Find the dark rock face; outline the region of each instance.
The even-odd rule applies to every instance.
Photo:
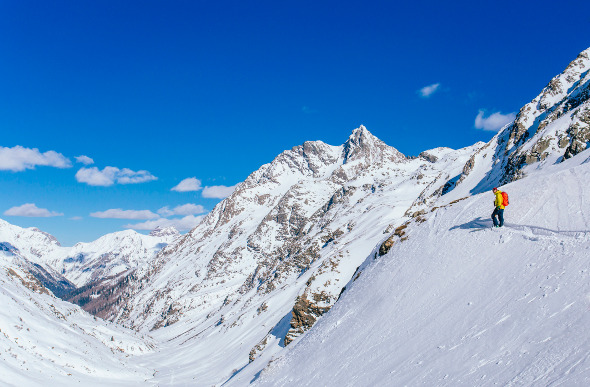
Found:
[[[522,167],[544,160],[551,154],[560,154],[564,160],[586,149],[589,136],[589,116],[587,102],[590,96],[590,79],[587,74],[590,67],[589,54],[590,50],[586,50],[570,63],[563,73],[552,79],[539,96],[520,110],[513,125],[509,128],[507,141],[499,141],[503,146],[498,148],[497,157],[508,156],[502,163],[504,170],[503,184],[523,177]],[[543,135],[544,129],[553,122],[570,114],[570,124],[564,135],[550,133]],[[539,136],[531,147],[525,146],[527,141]]]
[[[579,120],[571,125],[567,130],[567,137],[564,136],[560,141],[560,147],[562,144],[566,149],[563,156],[564,160],[570,158],[587,149],[590,142],[590,108],[587,108],[580,111],[578,115]]]
[[[28,268],[29,272],[46,288],[50,290],[56,296],[61,298],[76,288],[77,287],[60,274],[55,272],[50,272],[42,266],[38,264],[31,264]]]
[[[311,295],[312,300],[307,299],[307,294],[304,294],[298,297],[292,311],[292,319],[290,323],[291,327],[284,340],[286,346],[290,343],[299,335],[310,329],[314,325],[318,318],[327,312],[331,308],[328,306],[319,306],[317,303],[324,301],[330,301],[330,296],[324,293],[316,293]]]

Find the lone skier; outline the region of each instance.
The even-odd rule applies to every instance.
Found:
[[[505,206],[504,205],[504,199],[501,191],[494,186],[493,191],[495,197],[494,204],[495,208],[491,216],[493,223],[494,227],[502,227],[504,223],[504,219],[503,215]]]

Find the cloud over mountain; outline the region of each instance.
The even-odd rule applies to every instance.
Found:
[[[160,226],[161,228],[168,227],[174,227],[180,231],[185,231],[190,230],[196,226],[200,223],[204,216],[188,215],[182,218],[172,219],[162,218],[154,220],[149,220],[145,222],[134,224],[128,224],[123,226],[123,227],[136,230],[153,230]]]
[[[516,115],[515,113],[502,114],[501,112],[497,112],[492,114],[487,117],[484,117],[484,110],[479,110],[479,112],[475,119],[474,125],[476,129],[479,129],[487,131],[498,131],[501,129],[507,124],[511,122],[515,119]]]
[[[204,213],[206,210],[202,205],[198,205],[190,203],[186,204],[177,206],[172,209],[170,209],[167,205],[159,210],[158,209],[158,213],[164,217],[172,216],[177,215],[195,215]]]
[[[105,211],[99,212],[94,212],[90,214],[90,216],[98,218],[126,219],[150,219],[159,218],[159,215],[148,210],[130,210],[114,209],[110,209]]]

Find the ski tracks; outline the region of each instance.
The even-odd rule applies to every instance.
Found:
[[[522,225],[510,223],[505,223],[504,228],[499,230],[500,232],[504,230],[510,230],[513,234],[518,234],[532,241],[545,240],[564,241],[568,240],[585,241],[590,240],[590,231],[582,230],[577,231],[563,230],[553,230],[543,227],[528,225]]]

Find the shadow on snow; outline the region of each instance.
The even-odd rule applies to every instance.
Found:
[[[581,237],[590,234],[590,231],[584,230],[575,231],[565,230],[556,230],[535,226],[510,223],[505,222],[504,227],[511,229],[533,234],[535,235],[554,236],[560,236]],[[493,223],[490,217],[486,219],[479,217],[478,218],[463,224],[452,227],[448,230],[450,231],[458,229],[472,230],[469,232],[474,232],[492,228]]]

